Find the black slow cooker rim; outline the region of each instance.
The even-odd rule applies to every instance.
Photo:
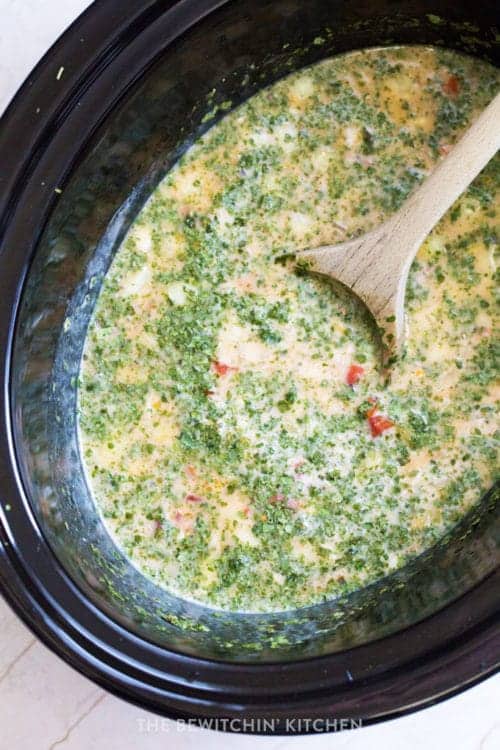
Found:
[[[500,587],[499,569],[464,596],[421,623],[371,645],[370,658],[383,661],[385,652],[398,646],[406,656],[400,665],[372,678],[358,679],[355,665],[366,656],[366,647],[301,662],[282,664],[241,664],[210,661],[167,651],[140,639],[97,610],[69,578],[46,543],[22,489],[13,447],[9,390],[10,359],[17,307],[37,234],[39,228],[57,197],[54,187],[63,183],[67,162],[47,163],[47,153],[67,114],[81,105],[81,121],[87,116],[85,94],[97,81],[102,94],[107,89],[99,114],[93,109],[94,127],[113,105],[112,86],[103,80],[110,63],[132,47],[153,22],[162,14],[172,39],[225,2],[211,0],[175,2],[129,0],[127,18],[123,17],[121,0],[108,0],[91,4],[43,58],[9,106],[0,123],[0,163],[3,167],[0,183],[0,322],[0,353],[3,385],[0,394],[0,543],[0,582],[5,598],[36,635],[67,663],[112,693],[148,709],[174,718],[225,717],[319,718],[332,716],[360,719],[367,723],[405,714],[459,692],[496,671],[500,652],[500,610],[462,627],[468,612],[481,611],[480,601],[491,601]],[[414,639],[428,645],[425,655],[415,659],[404,645]],[[141,54],[142,73],[154,60],[154,55],[143,43]],[[271,696],[265,694],[269,684],[283,686]],[[436,644],[436,634],[448,632],[448,637]],[[66,144],[76,151],[81,144]],[[277,731],[286,731],[283,724],[277,724]],[[55,75],[64,66],[64,75]],[[316,676],[312,689],[311,674]]]

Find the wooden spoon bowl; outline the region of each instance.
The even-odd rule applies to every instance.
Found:
[[[340,282],[354,292],[370,310],[381,332],[387,355],[390,359],[400,353],[404,340],[404,306],[406,285],[411,264],[420,246],[438,221],[500,148],[500,94],[498,94],[426,180],[410,196],[400,210],[377,228],[359,237],[346,242],[306,250],[296,254],[300,264],[310,270],[330,277]]]

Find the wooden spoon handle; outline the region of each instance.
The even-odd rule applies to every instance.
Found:
[[[326,246],[304,251],[299,255],[312,270],[332,277],[354,291],[372,313],[384,335],[388,350],[397,350],[402,344],[404,333],[404,304],[406,283],[411,264],[420,246],[438,221],[500,148],[500,93],[493,100],[448,154],[437,166],[420,187],[408,198],[399,211],[378,227],[361,237],[333,246]]]
[[[434,226],[495,154],[500,147],[500,94],[498,94],[485,109],[443,160],[437,166],[425,181],[408,199],[397,216],[397,223],[406,239],[404,246],[410,254],[409,265],[413,259],[411,248],[418,248]]]

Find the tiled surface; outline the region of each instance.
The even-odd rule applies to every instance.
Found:
[[[0,750],[138,750],[244,750],[257,746],[267,750],[500,750],[500,677],[494,677],[450,700],[415,714],[382,724],[337,734],[308,737],[253,737],[246,735],[228,735],[186,727],[134,707],[102,691],[70,668],[33,638],[4,602],[0,599],[0,628],[2,648],[2,661],[0,667]]]
[[[222,734],[180,726],[129,705],[105,693],[70,668],[38,642],[0,599],[0,750],[116,750],[194,750],[201,747],[205,750],[246,750],[257,745],[264,750],[380,750],[500,750],[500,676],[494,677],[452,699],[421,712],[386,723],[353,731],[313,737],[269,738]],[[0,113],[38,59],[70,22],[88,3],[83,0],[0,0]]]

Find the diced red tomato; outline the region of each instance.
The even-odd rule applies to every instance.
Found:
[[[458,78],[452,74],[442,85],[443,92],[449,96],[456,96],[459,92],[460,88],[460,84]]]
[[[280,493],[277,493],[273,495],[269,499],[271,503],[282,502],[285,498],[285,496],[284,495]]]
[[[364,369],[361,365],[357,364],[351,364],[347,372],[346,377],[346,382],[349,386],[353,386],[358,383],[364,373]]]
[[[285,502],[286,507],[290,509],[297,510],[300,506],[299,502],[296,499],[290,498],[287,499],[285,495],[281,493],[277,493],[270,497],[270,502],[274,504],[279,502],[280,503]]]
[[[236,371],[238,368],[229,365],[218,361],[214,360],[212,364],[215,371],[217,375],[222,376],[227,374],[232,371]]]
[[[193,522],[190,513],[184,514],[178,511],[176,511],[172,519],[171,519],[173,524],[184,532],[187,533],[191,533],[193,528]]]
[[[372,436],[377,437],[381,435],[385,431],[389,429],[394,426],[394,422],[388,418],[382,415],[378,415],[370,412],[367,416]]]
[[[203,498],[199,496],[192,494],[188,494],[185,499],[189,502],[198,503],[203,501]]]

